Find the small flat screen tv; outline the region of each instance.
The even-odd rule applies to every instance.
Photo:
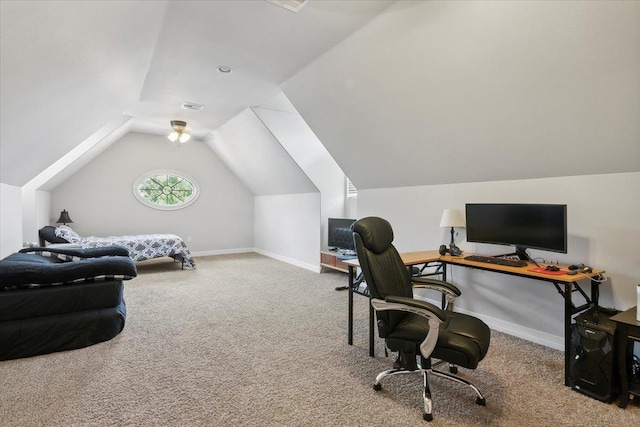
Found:
[[[518,257],[525,260],[530,259],[526,253],[527,248],[537,249],[554,252],[567,253],[567,206],[559,204],[466,204],[466,227],[467,241],[472,242],[515,246]]]
[[[352,235],[351,226],[356,220],[355,219],[333,218],[328,218],[328,245],[330,249],[337,250],[348,250],[353,251],[355,248]]]

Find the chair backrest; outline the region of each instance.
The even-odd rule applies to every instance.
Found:
[[[388,221],[378,217],[367,217],[357,221],[352,225],[355,247],[361,269],[371,296],[378,299],[384,299],[388,295],[407,297],[413,296],[410,274],[393,244],[393,230]],[[405,312],[377,312],[380,337],[385,337],[386,325],[393,327],[397,321],[405,316]]]

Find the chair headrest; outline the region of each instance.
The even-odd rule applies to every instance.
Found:
[[[377,217],[366,217],[355,222],[352,226],[352,230],[359,234],[365,247],[369,250],[378,255],[388,249],[392,242],[394,237],[392,228],[389,222],[384,219]]]

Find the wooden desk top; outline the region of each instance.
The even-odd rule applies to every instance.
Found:
[[[535,264],[531,263],[524,267],[515,267],[465,260],[464,257],[472,254],[465,254],[461,257],[455,257],[448,255],[441,256],[437,250],[430,251],[421,251],[400,253],[400,256],[406,266],[440,261],[448,264],[457,265],[475,268],[502,273],[517,275],[530,278],[536,278],[541,280],[564,283],[569,283],[598,276],[604,274],[606,270],[595,269],[590,273],[578,273],[574,275],[562,274],[564,271],[568,272],[568,265],[558,265],[560,272],[545,272],[535,271],[536,267]],[[359,262],[357,258],[344,261],[347,266],[359,267]]]
[[[535,271],[540,269],[534,264],[529,262],[527,266],[521,267],[516,267],[465,260],[464,257],[472,254],[465,254],[461,257],[453,257],[449,255],[441,256],[440,261],[450,264],[463,266],[510,274],[516,275],[548,281],[566,283],[576,282],[580,280],[593,278],[605,273],[605,270],[597,269],[594,268],[591,273],[584,273],[580,272],[573,275],[568,274],[568,265],[558,264],[559,272]]]
[[[441,257],[437,250],[430,251],[424,251],[408,252],[400,253],[400,256],[406,266],[411,265],[422,264],[430,262],[439,261]],[[359,267],[359,260],[356,258],[352,258],[354,259],[345,260],[344,263],[350,266]]]

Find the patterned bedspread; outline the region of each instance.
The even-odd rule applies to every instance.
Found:
[[[127,248],[130,256],[134,261],[141,261],[156,258],[165,257],[170,257],[182,263],[182,268],[191,269],[195,268],[195,263],[185,243],[179,236],[171,234],[154,234],[99,237],[94,236],[86,237],[82,237],[66,225],[60,225],[54,229],[55,236],[61,238],[70,243],[78,244],[84,249],[119,245]]]
[[[191,269],[195,268],[195,263],[185,243],[179,236],[170,234],[148,234],[144,235],[116,236],[102,237],[88,236],[90,237],[82,237],[79,243],[82,248],[91,248],[118,245],[126,247],[129,250],[130,256],[134,261],[140,261],[167,256],[181,262],[184,269]]]

